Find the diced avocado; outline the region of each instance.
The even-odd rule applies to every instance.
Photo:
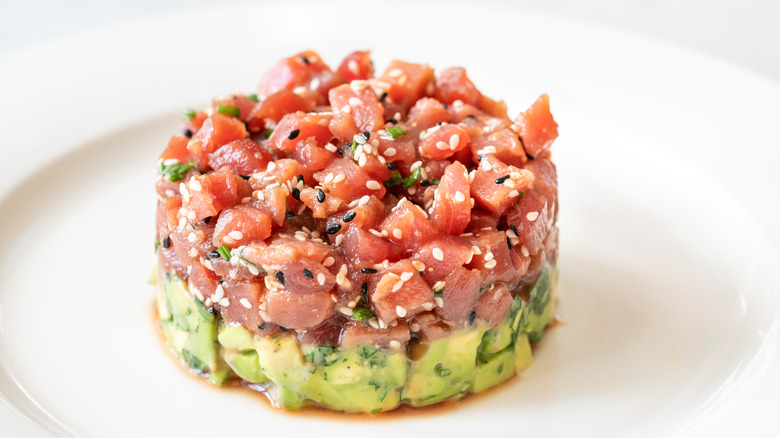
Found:
[[[255,338],[255,347],[259,358],[261,371],[276,384],[277,401],[284,406],[293,409],[301,408],[306,400],[302,391],[308,383],[309,378],[314,371],[313,366],[305,361],[297,340],[292,334],[282,333],[269,337],[259,336]]]
[[[240,351],[255,349],[254,337],[251,332],[240,326],[229,325],[225,325],[220,328],[218,338],[219,343],[226,349],[230,349]]]
[[[268,381],[267,376],[261,371],[258,353],[254,350],[250,350],[245,352],[226,351],[224,358],[227,363],[239,377],[248,382],[253,383],[260,383]]]
[[[545,328],[552,318],[554,310],[553,288],[557,277],[557,271],[552,273],[550,267],[545,267],[542,271],[536,283],[529,294],[529,299],[528,308],[524,310],[527,314],[525,327],[523,331],[528,333],[529,340],[532,342],[538,342],[541,338]]]
[[[515,340],[514,351],[514,361],[515,359],[514,367],[517,372],[522,372],[530,366],[533,360],[531,346],[527,334],[522,334]]]
[[[474,378],[473,391],[478,392],[494,386],[515,375],[515,360],[513,347],[508,347],[494,356],[484,363],[479,363]]]
[[[158,308],[160,319],[164,334],[170,348],[180,355],[190,368],[202,374],[208,374],[209,380],[218,386],[230,375],[230,368],[222,361],[219,344],[217,340],[217,323],[213,315],[195,298],[188,292],[186,284],[174,276],[166,281],[160,281],[157,287],[162,289],[158,296]]]
[[[512,342],[513,332],[511,325],[508,323],[504,323],[488,331],[484,334],[480,348],[482,352],[490,354],[499,352],[508,346]]]
[[[409,383],[403,394],[403,398],[413,406],[421,406],[431,404],[468,391],[472,383],[476,366],[477,349],[486,330],[484,325],[467,330],[463,330],[453,333],[448,337],[431,342],[427,352],[418,360],[411,363]]]

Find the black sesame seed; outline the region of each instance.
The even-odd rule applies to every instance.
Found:
[[[472,311],[469,315],[468,319],[469,325],[473,325],[477,315],[476,311]]]
[[[527,158],[530,160],[535,160],[535,157],[531,155],[526,153]]]
[[[382,92],[379,97],[379,101],[383,101],[388,97],[388,93],[386,92]]]
[[[304,176],[301,174],[300,173],[297,177],[297,179],[299,182],[304,180]]]
[[[326,197],[324,192],[319,188],[317,190],[317,201],[321,203],[325,201]]]
[[[183,135],[188,138],[192,138],[193,134],[191,130],[185,128],[183,131]]]
[[[523,146],[524,148],[524,143],[522,137],[518,136],[518,139],[522,147]]]
[[[299,189],[296,187],[295,186],[292,190],[292,194],[293,198],[299,201],[300,201],[300,189]]]
[[[508,174],[498,178],[495,180],[495,184],[499,184],[497,185],[503,184],[506,180],[510,178],[510,175]]]
[[[512,231],[514,232],[517,237],[519,237],[519,233],[516,226],[512,224],[509,225],[509,226]]]
[[[251,177],[247,175],[238,175],[245,180],[249,180]]]
[[[307,269],[303,269],[303,274],[306,278],[313,279],[314,279],[314,276],[311,270]]]
[[[470,114],[466,116],[466,118],[473,119],[477,118],[476,117],[475,115],[471,114]]]
[[[509,236],[506,237],[506,242],[509,249],[512,250],[513,248],[513,247],[510,240]]]
[[[217,312],[215,308],[213,307],[209,307],[208,310],[210,314],[215,315],[217,314]]]
[[[207,253],[207,258],[211,259],[216,258],[220,258],[221,256],[220,252],[214,251],[212,252]]]
[[[361,294],[366,303],[368,302],[368,297],[367,295],[368,291],[368,287],[367,283],[363,283],[361,287]]]
[[[503,231],[503,227],[499,225],[499,226],[496,227],[497,231]]]
[[[361,134],[362,138],[366,141],[368,141],[370,138],[370,132],[366,131],[363,131]]]
[[[422,271],[418,271],[419,275],[422,277],[424,277],[424,272]]]
[[[209,224],[211,222],[212,218],[212,216],[208,216],[204,218],[203,221],[204,224]]]
[[[353,220],[356,216],[356,212],[352,211],[351,211],[347,213],[346,213],[343,218],[343,222],[349,222]]]
[[[300,129],[296,129],[292,131],[291,131],[288,136],[288,139],[291,140],[296,139],[300,132]]]
[[[334,234],[338,233],[341,228],[341,224],[330,224],[326,229],[327,234],[333,235]]]
[[[481,161],[483,157],[482,155],[479,155],[477,159],[478,162],[482,162]]]
[[[397,124],[399,122],[394,118],[390,118],[392,119],[388,119],[385,123]]]
[[[286,219],[290,220],[290,219],[294,218],[295,214],[293,212],[289,211],[285,213],[285,215]]]
[[[343,149],[339,148],[336,148],[336,152],[341,156],[343,156],[344,152]]]
[[[362,268],[361,271],[362,273],[367,274],[374,274],[378,272],[376,269],[368,268]]]
[[[309,65],[310,62],[309,61],[305,56],[301,55],[300,57],[303,63],[307,65]]]
[[[283,326],[278,326],[281,331],[288,332],[289,330],[289,329]]]
[[[171,247],[171,240],[170,236],[166,236],[163,240],[162,244],[165,249],[167,249]]]
[[[265,330],[267,326],[267,323],[263,323],[259,325],[256,327],[260,330]]]
[[[277,271],[275,275],[276,278],[278,282],[284,286],[285,284],[285,277],[283,272],[279,271]]]
[[[224,283],[224,279],[219,279],[218,282],[219,286],[220,285]]]
[[[442,122],[436,122],[438,123],[435,125],[440,126],[442,125]]]
[[[388,169],[392,171],[398,170],[397,169],[397,168],[393,163],[389,162],[387,164]]]
[[[420,186],[422,187],[426,187],[431,185],[430,181],[426,179],[424,179],[420,181]]]
[[[445,110],[448,109],[448,105],[446,103],[442,103],[442,105]]]

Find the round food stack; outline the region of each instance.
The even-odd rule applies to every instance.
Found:
[[[256,95],[235,95],[214,101],[203,111],[186,110],[181,134],[173,137],[159,159],[157,228],[159,265],[157,299],[160,324],[169,347],[193,370],[219,385],[234,382],[264,391],[276,405],[294,409],[311,404],[341,411],[377,413],[402,405],[427,405],[493,387],[531,364],[531,343],[538,342],[553,314],[557,251],[557,176],[548,151],[558,132],[545,94],[512,121],[504,104],[480,94],[462,68],[448,68],[436,74],[430,66],[394,61],[376,78],[369,52],[352,52],[333,72],[315,52],[307,51],[279,61],[264,77]]]

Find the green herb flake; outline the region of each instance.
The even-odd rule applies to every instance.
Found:
[[[446,368],[443,368],[441,364],[437,364],[434,368],[434,370],[440,378],[441,377],[445,377],[450,375],[452,371]]]
[[[438,185],[440,184],[440,180],[438,179],[434,180],[431,180],[431,185]]]
[[[413,186],[416,182],[416,181],[420,179],[421,175],[421,167],[417,167],[412,174],[404,178],[403,179],[403,186],[406,190],[407,189]]]
[[[268,139],[271,135],[273,132],[273,130],[272,129],[268,129],[264,131],[263,134],[262,133],[264,139]]]
[[[358,352],[358,355],[362,357],[367,359],[374,355],[377,351],[378,350],[374,348],[369,346],[363,345]]]
[[[311,352],[305,355],[308,360],[314,364],[328,366],[335,362],[335,360],[328,361],[327,357],[333,354],[335,350],[334,347],[325,345],[320,345],[313,348]]]
[[[194,161],[190,160],[188,164],[180,163],[180,162],[170,165],[166,165],[164,161],[161,161],[158,169],[160,174],[165,176],[169,181],[174,182],[182,180],[184,176],[190,169],[194,168]]]
[[[227,261],[229,261],[231,257],[231,249],[226,246],[222,246],[216,251]]]
[[[403,178],[398,170],[394,170],[392,176],[383,184],[387,187],[393,187],[401,185],[403,181]]]
[[[196,112],[194,109],[188,108],[186,109],[185,109],[183,113],[182,118],[186,120],[191,120],[196,116]]]
[[[252,101],[256,103],[260,102],[259,101],[257,94],[253,93],[248,95],[247,94],[247,98]]]
[[[375,315],[369,308],[363,307],[359,307],[354,309],[352,317],[359,321],[366,321],[374,317]]]
[[[386,129],[387,133],[394,139],[395,139],[402,136],[407,134],[403,128],[399,127],[392,127]]]
[[[199,372],[203,372],[206,367],[200,359],[189,351],[190,350],[186,349],[182,349],[182,356],[188,366],[193,369]]]
[[[217,107],[217,113],[224,115],[233,117],[238,118],[240,117],[240,111],[238,107],[231,105],[227,105],[219,104]]]
[[[442,297],[443,295],[443,290],[435,290],[434,293],[435,297]]]

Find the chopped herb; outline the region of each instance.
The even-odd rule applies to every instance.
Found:
[[[403,128],[399,127],[392,127],[386,129],[387,133],[394,139],[406,135],[406,131]]]
[[[519,194],[517,202],[521,201],[523,199],[525,192],[526,191],[522,190],[519,193]]]
[[[383,184],[387,187],[394,187],[402,184],[403,182],[403,178],[400,173],[397,169],[394,169],[391,177]]]
[[[327,226],[326,230],[327,234],[333,235],[339,232],[341,228],[341,224],[336,223],[328,226]]]
[[[300,133],[300,129],[295,129],[288,134],[288,138],[289,140],[293,140],[298,137],[299,133]]]
[[[303,269],[303,274],[305,277],[313,280],[314,278],[314,276],[311,270],[307,269]]]
[[[451,370],[442,367],[442,364],[438,363],[434,368],[435,373],[436,372],[439,377],[445,377],[450,375],[451,374]]]
[[[226,246],[221,246],[217,251],[225,260],[229,261],[231,257],[231,253],[229,248]]]
[[[502,362],[502,365],[501,363],[497,369],[497,373],[500,374],[502,373],[504,364]]]
[[[183,131],[183,135],[189,139],[191,139],[193,135],[192,131],[190,129],[186,128]]]
[[[434,290],[434,295],[437,297],[442,297],[443,295],[443,290],[436,290],[435,292]]]
[[[154,249],[156,253],[157,252],[161,244],[159,239],[155,241],[155,245]]]
[[[403,186],[406,190],[407,189],[413,186],[418,179],[420,178],[421,174],[421,167],[417,167],[413,173],[403,179]]]
[[[299,201],[300,201],[300,189],[299,189],[296,187],[295,186],[292,190],[292,194],[293,198]]]
[[[163,240],[162,242],[162,246],[166,249],[170,248],[172,243],[171,240],[170,236],[166,236]]]
[[[188,120],[192,120],[196,115],[196,111],[192,109],[189,108],[184,110],[182,118]]]
[[[362,268],[361,271],[361,273],[368,274],[374,274],[378,272],[376,269],[370,268]]]
[[[182,356],[186,363],[190,368],[194,369],[199,372],[203,372],[206,368],[205,364],[196,356],[187,349],[185,347],[182,351]]]
[[[377,351],[378,350],[374,348],[366,345],[363,345],[359,347],[358,354],[360,356],[367,359],[373,356]]]
[[[385,100],[388,96],[388,93],[386,92],[382,92],[379,97],[379,101],[381,102]]]
[[[346,223],[352,221],[356,216],[356,212],[354,211],[350,211],[344,215],[342,220]]]
[[[328,360],[328,356],[331,356],[335,351],[334,347],[325,345],[318,345],[313,348],[311,352],[305,355],[306,358],[313,363],[320,365],[328,366],[334,363],[336,360]]]
[[[495,184],[499,185],[504,183],[506,180],[510,178],[510,175],[508,174],[495,179]]]
[[[253,93],[246,96],[249,100],[255,102],[255,103],[259,102],[259,100],[257,94]]]
[[[271,135],[273,133],[273,129],[268,129],[264,131],[262,135],[264,139],[268,139]]]
[[[188,164],[180,163],[169,165],[164,164],[164,161],[160,162],[159,173],[165,176],[169,181],[174,182],[182,180],[184,176],[190,169],[194,168],[194,161],[190,160]]]
[[[317,198],[318,202],[322,203],[324,202],[326,198],[325,193],[321,190],[323,189],[318,188],[317,191]]]
[[[371,414],[376,414],[381,412],[382,410],[382,408],[377,408],[370,411]]]
[[[359,307],[354,309],[352,317],[359,321],[366,321],[374,317],[375,315],[369,308],[363,307]]]
[[[440,180],[438,179],[434,180],[431,180],[431,185],[436,185],[438,186],[440,184]]]
[[[473,325],[474,322],[477,316],[476,311],[472,311],[469,315],[468,320],[469,325]]]
[[[240,117],[240,111],[238,107],[232,105],[228,105],[218,104],[217,107],[217,113],[224,115],[233,117],[238,118]]]
[[[278,271],[275,273],[275,277],[279,283],[283,286],[285,285],[285,277],[283,272],[282,271]]]

